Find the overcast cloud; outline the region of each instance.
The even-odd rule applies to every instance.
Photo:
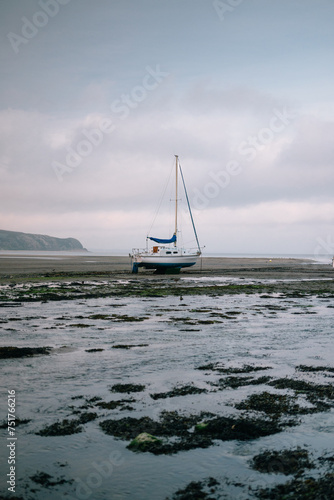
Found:
[[[208,252],[265,253],[319,253],[319,241],[333,242],[322,246],[324,253],[334,252],[333,155],[334,151],[334,65],[334,3],[330,0],[159,0],[13,0],[0,2],[1,43],[0,116],[0,192],[1,200],[0,229],[76,237],[89,249],[130,249],[143,244],[176,153],[180,156],[200,239]],[[168,231],[167,214],[162,213],[161,231]]]

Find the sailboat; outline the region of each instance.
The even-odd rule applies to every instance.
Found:
[[[180,270],[181,268],[188,267],[195,265],[201,254],[201,250],[192,214],[188,196],[181,167],[178,156],[175,154],[175,226],[174,233],[171,238],[167,239],[148,236],[146,238],[146,249],[133,249],[130,255],[132,268],[132,273],[137,273],[139,267],[143,267],[147,269],[154,269],[158,272],[167,272],[167,270]],[[181,177],[183,185],[193,229],[197,245],[197,249],[186,249],[178,244],[179,237],[178,226],[178,193],[179,173]],[[157,244],[150,248],[148,246],[149,240]]]

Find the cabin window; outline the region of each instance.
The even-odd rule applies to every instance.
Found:
[[[173,251],[173,254],[178,254],[178,252],[177,251]]]
[[[171,254],[171,251],[166,251],[166,254]]]

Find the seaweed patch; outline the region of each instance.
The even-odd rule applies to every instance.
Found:
[[[124,393],[141,392],[145,390],[145,385],[139,384],[124,384],[118,383],[120,384],[114,384],[110,389],[111,392],[118,393]]]
[[[75,481],[71,479],[65,479],[64,477],[53,479],[52,476],[45,472],[38,472],[32,476],[30,476],[30,479],[34,482],[46,488],[50,488],[52,486],[60,485],[68,483],[71,484]]]
[[[200,394],[209,392],[205,389],[199,388],[192,385],[187,385],[185,386],[176,387],[170,391],[163,393],[158,393],[150,394],[150,397],[155,400],[161,399],[165,399],[171,397],[182,396]]]
[[[198,370],[206,370],[215,371],[220,373],[231,374],[236,374],[249,373],[257,371],[267,370],[273,368],[269,366],[260,366],[244,365],[240,367],[227,367],[218,362],[214,363],[211,363],[197,367]]]
[[[313,408],[302,407],[295,403],[296,397],[283,394],[275,394],[264,391],[263,393],[250,395],[246,400],[234,405],[238,410],[249,410],[263,412],[269,415],[278,417],[282,415],[294,415],[312,413],[317,410]]]
[[[301,478],[294,479],[284,484],[280,484],[270,488],[262,488],[254,491],[257,498],[265,500],[267,499],[278,500],[284,499],[303,500],[331,500],[334,496],[334,479],[333,475],[329,473],[317,478],[310,477],[301,479]]]
[[[112,346],[112,348],[117,349],[129,349],[137,347],[146,347],[150,345],[148,344],[116,344]]]
[[[92,412],[86,412],[81,415],[78,419],[71,419],[73,420],[64,419],[63,421],[55,423],[45,427],[41,430],[35,433],[36,435],[45,436],[54,436],[69,435],[78,433],[82,432],[82,425],[97,418],[97,414]]]
[[[185,488],[177,490],[172,496],[171,500],[190,500],[194,499],[203,500],[213,500],[212,494],[216,492],[216,488],[219,483],[215,478],[211,477],[202,481],[193,481],[188,484]],[[169,500],[168,498],[165,500]]]
[[[28,357],[38,355],[49,355],[52,348],[50,347],[21,347],[5,346],[0,348],[0,359],[13,358]]]
[[[272,451],[268,450],[253,457],[250,465],[254,469],[260,472],[267,473],[279,473],[287,475],[301,473],[308,469],[312,468],[313,464],[309,460],[308,451],[305,449],[298,448],[296,449],[289,449],[278,451]]]

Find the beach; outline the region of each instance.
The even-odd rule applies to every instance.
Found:
[[[10,473],[17,500],[93,499],[98,500],[183,500],[193,498],[244,500],[293,498],[299,500],[330,499],[333,491],[334,405],[334,356],[332,334],[334,303],[334,272],[332,266],[305,259],[281,258],[204,258],[195,266],[177,274],[159,275],[140,269],[138,274],[131,274],[130,257],[33,254],[0,254],[0,302],[1,318],[0,361],[4,374],[0,386],[16,419],[13,431],[6,418],[0,423],[1,457],[7,465],[8,453],[15,462],[13,469],[4,470],[0,479],[0,495],[6,500],[12,497],[5,485],[5,474]],[[11,451],[5,448],[10,432],[13,439]]]
[[[37,279],[46,275],[47,279],[73,278],[77,277],[98,279],[107,277],[114,278],[131,275],[131,258],[124,256],[99,256],[86,253],[82,255],[58,255],[42,254],[7,253],[0,255],[0,281]],[[330,278],[334,277],[334,270],[330,264],[320,264],[310,259],[278,258],[245,258],[215,257],[203,257],[196,265],[190,268],[181,270],[179,276],[233,276],[272,279],[285,279],[289,278],[300,279],[309,279]],[[138,276],[153,277],[155,272],[140,268]]]

